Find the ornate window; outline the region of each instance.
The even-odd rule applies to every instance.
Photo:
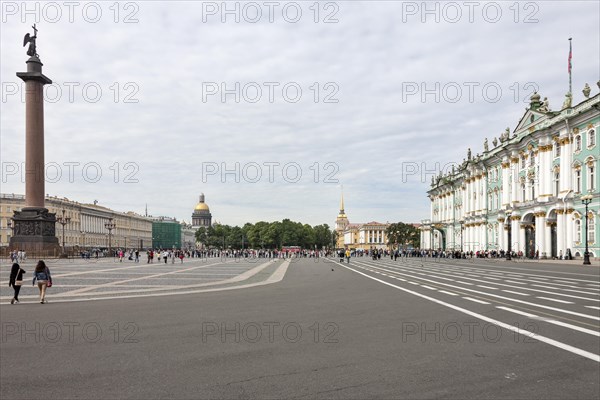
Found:
[[[521,183],[522,198],[522,202],[525,202],[526,200],[526,188],[525,183]]]
[[[534,179],[531,179],[529,182],[530,187],[531,199],[532,200],[536,199],[535,198],[535,183]]]
[[[560,174],[559,172],[555,172],[554,175],[554,196],[558,196],[559,192],[560,184]]]
[[[589,216],[588,221],[588,240],[591,244],[595,242],[595,231],[594,214],[590,212],[588,215]]]
[[[560,157],[561,153],[561,147],[559,143],[555,143],[554,148],[554,153],[555,157]]]
[[[530,161],[530,166],[534,166],[535,164],[535,154],[532,150],[532,153],[531,151],[529,155]]]
[[[574,188],[576,193],[581,193],[581,170],[582,169],[578,168],[575,171],[575,188]]]
[[[526,159],[524,155],[523,155],[521,159],[521,169],[525,169],[526,167]]]
[[[582,136],[578,135],[575,138],[575,151],[581,151],[582,143],[581,137]]]
[[[587,184],[588,191],[595,191],[595,167],[592,161],[588,165],[588,186]]]
[[[580,219],[576,219],[575,222],[575,241],[579,243],[581,243],[582,239],[581,232],[581,221]]]
[[[588,147],[592,147],[595,146],[595,130],[593,129],[588,132],[588,138],[587,143]]]

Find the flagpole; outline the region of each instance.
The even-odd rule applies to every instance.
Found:
[[[569,80],[569,93],[573,94],[572,93],[572,61],[571,63],[572,55],[572,38],[569,38],[569,42],[570,48],[568,64]]]

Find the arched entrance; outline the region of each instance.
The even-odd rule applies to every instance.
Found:
[[[530,213],[525,215],[522,221],[522,225],[525,231],[525,252],[524,256],[528,258],[535,258],[536,254],[536,248],[535,229],[536,231],[535,223],[535,219],[534,215]]]
[[[433,226],[433,229],[438,232],[439,232],[440,238],[440,249],[443,251],[447,250],[446,249],[446,234],[442,227],[438,226]]]

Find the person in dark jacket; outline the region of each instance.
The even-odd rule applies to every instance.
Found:
[[[34,271],[34,275],[32,284],[35,285],[37,279],[37,283],[40,293],[40,303],[45,305],[46,301],[45,298],[46,288],[52,284],[52,280],[51,276],[50,271],[43,260],[39,260]]]
[[[10,304],[19,303],[18,296],[22,285],[23,275],[27,272],[22,269],[18,263],[13,263],[9,279],[9,287],[12,286],[14,290],[14,296],[12,300]]]

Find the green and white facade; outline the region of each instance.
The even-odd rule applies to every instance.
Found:
[[[588,207],[588,244],[591,257],[600,258],[600,229],[599,225],[600,187],[599,161],[600,155],[600,94],[590,96],[588,87],[585,100],[571,107],[569,96],[560,111],[549,111],[547,102],[541,102],[537,92],[532,96],[530,105],[512,133],[509,128],[489,146],[486,141],[482,155],[470,157],[433,179],[431,189],[427,192],[431,203],[430,219],[424,221],[421,230],[421,248],[429,249],[462,250],[466,251],[489,250],[507,250],[510,230],[512,250],[529,257],[549,258],[567,254],[568,249],[574,257],[582,257],[585,250],[586,223],[585,208],[580,198],[585,195],[594,196]]]

